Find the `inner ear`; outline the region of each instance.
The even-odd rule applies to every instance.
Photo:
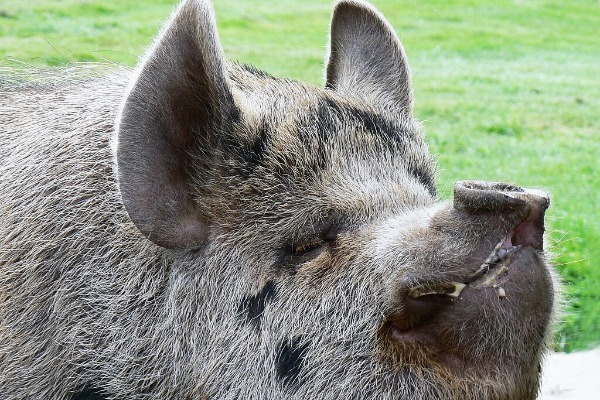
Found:
[[[239,112],[234,102],[221,46],[218,40],[214,15],[210,2],[202,0],[190,0],[182,3],[165,26],[157,40],[137,69],[137,74],[131,86],[118,118],[116,153],[119,187],[123,202],[130,217],[138,229],[148,238],[159,245],[170,248],[197,248],[205,242],[209,231],[210,222],[197,203],[194,183],[201,179],[202,171],[210,162],[209,156],[218,142],[218,135],[236,120]]]
[[[326,70],[326,88],[331,89],[345,96],[349,96],[362,100],[376,108],[380,108],[384,112],[395,114],[410,114],[412,110],[412,93],[409,68],[403,47],[393,28],[377,10],[366,2],[354,0],[346,0],[338,3],[335,7],[331,23],[329,57]]]

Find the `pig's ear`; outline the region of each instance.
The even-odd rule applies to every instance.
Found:
[[[210,154],[218,139],[218,134],[240,116],[233,98],[221,46],[218,40],[214,13],[208,0],[187,0],[179,6],[138,68],[117,120],[116,158],[120,193],[127,212],[138,229],[148,238],[160,246],[171,248],[198,248],[206,241],[210,223],[200,210],[193,184],[194,178],[198,173],[198,154]]]
[[[373,6],[359,0],[343,0],[335,6],[331,24],[329,54],[326,72],[326,87],[346,96],[358,98],[384,110],[396,114],[410,114],[412,110],[412,93],[409,66],[401,43],[393,28]]]

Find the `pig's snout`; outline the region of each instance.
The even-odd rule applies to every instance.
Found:
[[[458,181],[454,187],[454,208],[467,214],[472,215],[491,213],[496,215],[504,221],[511,221],[512,229],[508,233],[501,247],[508,250],[516,246],[529,246],[539,250],[543,250],[544,214],[550,203],[549,197],[545,192],[535,189],[527,189],[504,183],[476,181]]]
[[[477,181],[458,181],[454,187],[454,208],[461,211],[471,214],[475,214],[489,212],[494,212],[502,214],[521,213],[528,210],[534,213],[539,214],[539,218],[543,219],[543,215],[550,203],[548,195],[544,192],[540,190],[523,188],[506,183]]]
[[[550,291],[546,270],[540,257],[543,249],[544,214],[550,203],[548,195],[540,190],[522,188],[504,183],[473,181],[459,181],[454,186],[454,200],[449,212],[444,215],[443,222],[436,221],[434,224],[440,232],[455,232],[446,239],[431,239],[440,252],[453,247],[453,241],[460,241],[470,249],[459,258],[453,251],[424,265],[436,265],[436,269],[428,270],[424,267],[423,277],[413,276],[411,280],[400,285],[397,292],[401,303],[400,312],[392,312],[390,335],[396,342],[405,344],[411,342],[427,343],[444,351],[461,347],[445,336],[460,325],[465,331],[480,329],[463,321],[474,321],[498,308],[511,316],[523,312],[521,304],[534,304],[534,300]],[[512,302],[502,302],[505,297],[511,297]]]

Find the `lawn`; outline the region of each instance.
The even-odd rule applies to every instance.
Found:
[[[554,263],[565,285],[564,295],[567,305],[555,345],[558,349],[568,351],[585,348],[600,343],[600,164],[600,4],[597,0],[555,1],[457,1],[377,0],[373,3],[380,8],[400,34],[412,65],[417,115],[425,124],[432,153],[438,154],[439,182],[443,198],[449,198],[455,180],[474,179],[509,181],[525,186],[543,188],[552,194],[552,205],[548,213],[549,242],[554,254]],[[24,64],[55,66],[81,61],[111,62],[134,65],[172,8],[173,1],[118,2],[70,0],[3,0],[0,6],[0,65]],[[331,5],[330,1],[261,0],[257,1],[217,0],[215,4],[223,45],[229,58],[253,64],[273,74],[322,84],[322,69]]]

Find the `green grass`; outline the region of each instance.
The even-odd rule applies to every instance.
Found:
[[[556,342],[559,349],[569,351],[600,343],[600,117],[600,3],[594,0],[558,1],[460,1],[374,0],[376,4],[400,33],[411,61],[416,97],[416,113],[425,123],[432,152],[439,155],[439,182],[444,197],[450,197],[453,183],[461,178],[509,181],[525,186],[543,188],[551,193],[553,205],[548,212],[549,237],[555,256],[555,263],[565,285],[564,292],[568,305]],[[76,61],[106,61],[134,65],[174,5],[171,1],[120,2],[63,0],[4,0],[0,5],[0,63],[11,64],[13,59],[27,64],[56,66]],[[273,74],[321,84],[323,60],[331,5],[329,1],[262,0],[258,1],[218,0],[215,5],[225,52],[230,58],[255,65]]]

